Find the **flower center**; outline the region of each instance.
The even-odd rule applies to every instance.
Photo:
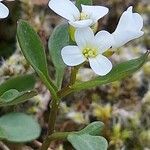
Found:
[[[97,56],[98,55],[97,51],[98,50],[94,48],[90,48],[86,47],[88,48],[84,48],[82,52],[83,54],[86,58],[93,58]]]
[[[82,12],[80,14],[80,20],[84,20],[89,19],[89,17],[86,13]]]

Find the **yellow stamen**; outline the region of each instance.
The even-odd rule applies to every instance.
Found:
[[[80,14],[80,20],[84,20],[89,19],[89,17],[86,13],[82,12]]]
[[[97,56],[98,55],[97,50],[98,49],[92,48],[86,47],[88,48],[84,48],[82,54],[83,52],[83,55],[87,58],[93,58]]]

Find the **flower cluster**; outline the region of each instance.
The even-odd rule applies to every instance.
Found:
[[[56,13],[68,20],[68,23],[75,28],[76,28],[75,33],[75,41],[77,45],[78,46],[72,45],[70,45],[63,48],[61,52],[62,57],[64,62],[69,66],[76,66],[83,63],[83,62],[88,60],[91,68],[92,68],[95,73],[102,76],[107,74],[111,71],[112,67],[112,63],[110,61],[104,54],[108,49],[113,48],[117,48],[122,46],[128,42],[134,39],[138,38],[144,34],[145,33],[141,30],[143,26],[143,20],[141,16],[137,13],[133,13],[133,7],[131,6],[123,13],[120,19],[116,29],[113,33],[110,33],[104,30],[100,31],[99,31],[95,36],[93,30],[89,27],[91,27],[98,22],[98,20],[107,14],[109,10],[108,8],[101,6],[95,6],[81,5],[82,9],[81,13],[76,6],[69,0],[50,0],[49,3],[49,7]]]

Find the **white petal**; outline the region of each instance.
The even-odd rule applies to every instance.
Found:
[[[122,15],[120,19],[116,29],[112,34],[114,36],[114,40],[113,47],[119,47],[125,44],[131,40],[138,38],[144,34],[143,30],[142,32],[141,30],[143,26],[143,20],[141,16],[137,13],[133,13],[132,11],[133,7],[131,5]]]
[[[137,32],[129,31],[122,31],[117,33],[113,34],[115,33],[112,34],[114,39],[113,42],[112,46],[113,48],[117,48],[122,46],[132,40],[140,37],[145,33],[142,31]]]
[[[80,28],[76,29],[75,36],[75,40],[80,49],[82,49],[89,46],[92,46],[94,39],[94,34],[91,28],[87,27],[89,28]]]
[[[132,11],[133,7],[131,6],[127,9],[128,10],[124,12],[121,16],[119,22],[115,31],[116,32],[122,31],[122,30],[137,31],[137,30],[140,31],[142,29],[143,25],[143,20],[141,16],[137,13],[133,13]]]
[[[108,32],[103,30],[99,32],[95,35],[95,43],[98,47],[101,54],[102,53],[109,49],[112,45],[113,43],[113,36]]]
[[[69,24],[76,28],[83,28],[91,26],[93,22],[91,19],[87,19],[85,20],[73,21],[69,21]]]
[[[50,8],[56,13],[70,21],[76,21],[74,20],[79,19],[80,15],[80,13],[77,7],[69,0],[50,0],[48,5],[49,5]]]
[[[101,6],[95,6],[81,5],[82,7],[82,12],[86,14],[88,14],[89,17],[95,22],[96,22],[101,18],[106,15],[109,11],[109,9],[105,7]]]
[[[107,74],[111,71],[112,67],[112,64],[108,58],[102,55],[99,55],[95,58],[90,58],[89,61],[91,67],[96,74],[103,76]]]
[[[115,32],[119,32],[123,30],[127,30],[129,27],[129,30],[132,26],[131,25],[132,19],[132,15],[131,8],[133,7],[130,7],[126,10],[128,11],[123,12],[123,13],[120,18],[119,22],[115,31]]]
[[[135,25],[136,29],[134,27],[135,31],[137,28],[137,30],[141,30],[143,27],[143,22],[144,22],[142,17],[140,17],[142,16],[137,13],[133,13],[133,16],[134,20],[136,27]]]
[[[63,48],[61,52],[62,58],[65,64],[67,64],[69,66],[75,66],[80,64],[84,62],[86,59],[83,55],[80,49],[76,46],[67,46]]]
[[[9,10],[4,4],[0,3],[0,18],[6,18],[9,14]]]

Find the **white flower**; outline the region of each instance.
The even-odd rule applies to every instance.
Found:
[[[69,0],[50,0],[48,5],[53,11],[63,17],[69,21],[69,24],[75,27],[80,28],[91,26],[94,24],[101,18],[109,12],[108,8],[101,6],[95,6],[81,5],[82,9],[82,12],[80,12],[76,6]]]
[[[6,18],[9,14],[9,9],[2,3],[1,2],[2,1],[4,0],[0,0],[0,14],[0,19]]]
[[[143,20],[141,16],[137,13],[133,13],[132,11],[133,7],[131,5],[122,15],[119,21],[118,25],[116,29],[112,34],[112,35],[114,39],[113,44],[112,42],[112,46],[113,48],[117,48],[121,46],[134,39],[138,38],[144,34],[143,30],[142,32],[141,30],[143,26]]]
[[[90,65],[96,74],[103,76],[110,72],[112,68],[112,64],[107,57],[104,56],[103,53],[112,47],[113,48],[119,47],[125,44],[131,40],[132,40],[141,36],[145,33],[141,30],[143,26],[143,20],[141,16],[137,13],[133,13],[132,11],[132,7],[131,5],[122,15],[119,22],[117,27],[114,33],[110,34],[110,33],[106,31],[101,31],[99,32],[94,36],[93,30],[88,27],[86,28],[78,28],[75,33],[75,40],[77,44],[77,46],[67,46],[63,48],[61,52],[63,60],[68,66],[75,66],[80,64],[87,60],[89,60]]]
[[[111,34],[106,31],[102,31],[98,32],[94,37],[94,34],[91,28],[87,27],[89,28],[80,28],[76,30],[75,35],[75,40],[77,44],[77,46],[70,45],[63,48],[61,52],[62,57],[64,62],[69,66],[75,66],[80,64],[87,60],[89,60],[90,65],[94,72],[97,74],[102,76],[105,75],[110,72],[112,68],[112,64],[108,58],[104,56],[103,57],[103,53],[111,47],[111,43],[112,39],[110,35]]]

